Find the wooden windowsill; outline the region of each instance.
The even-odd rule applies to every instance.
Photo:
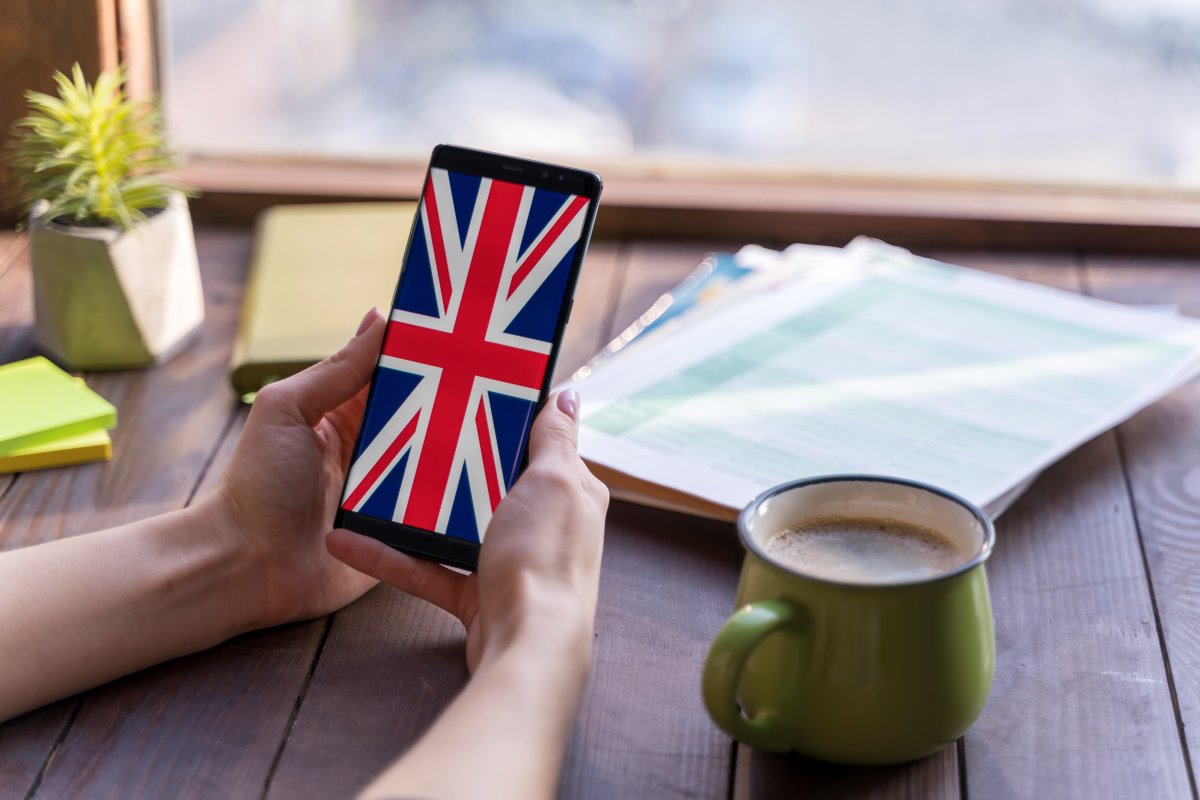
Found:
[[[597,227],[599,235],[613,237],[700,238],[778,244],[797,242],[842,244],[857,235],[869,235],[906,247],[1100,251],[1193,255],[1200,250],[1200,193],[1132,188],[1039,185],[993,182],[752,172],[613,168],[602,170],[606,183]],[[206,221],[249,225],[262,209],[277,204],[410,199],[417,196],[424,171],[424,164],[288,160],[284,159],[194,157],[177,173],[180,179],[203,193],[191,203],[196,218]]]
[[[1150,190],[796,174],[728,173],[674,170],[670,178],[653,170],[608,170],[597,232],[607,236],[705,237],[771,243],[799,241],[841,244],[861,233],[909,247],[1013,248],[1175,253],[1200,251],[1200,193]],[[336,202],[414,198],[418,193],[425,166],[416,164],[195,157],[179,172],[180,178],[204,193],[192,203],[197,218],[213,221],[247,223],[266,206],[300,202]]]

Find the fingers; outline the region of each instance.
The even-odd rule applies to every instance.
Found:
[[[288,413],[298,414],[312,427],[326,414],[356,396],[368,383],[379,355],[386,324],[385,319],[374,307],[362,320],[357,334],[338,352],[292,377],[265,387],[254,402]]]
[[[385,582],[404,592],[432,603],[452,614],[459,616],[461,595],[466,576],[452,571],[436,563],[413,557],[393,549],[380,541],[342,529],[335,529],[326,538],[327,550],[335,557],[352,568]]]
[[[574,462],[577,458],[578,421],[580,406],[579,393],[573,389],[567,389],[552,396],[534,422],[529,441],[530,463],[546,461]]]

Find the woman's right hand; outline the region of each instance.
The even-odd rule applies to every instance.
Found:
[[[529,440],[529,466],[498,506],[484,536],[478,574],[468,575],[401,553],[376,540],[339,528],[326,538],[329,552],[350,566],[457,615],[468,632],[467,659],[471,672],[525,637],[561,639],[563,658],[577,657],[584,675],[589,667],[608,491],[589,471],[577,454],[579,396],[573,389],[553,396],[535,421]]]

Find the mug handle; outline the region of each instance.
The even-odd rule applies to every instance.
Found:
[[[711,645],[704,667],[702,682],[702,693],[708,713],[718,725],[735,738],[757,748],[773,752],[784,752],[791,749],[790,736],[779,713],[769,710],[761,711],[752,718],[744,716],[736,698],[736,692],[746,660],[766,636],[784,627],[798,627],[800,616],[792,603],[782,598],[751,603],[737,610],[724,624]]]

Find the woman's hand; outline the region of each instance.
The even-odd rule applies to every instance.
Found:
[[[376,582],[331,557],[324,546],[336,510],[364,407],[369,381],[378,357],[387,321],[373,308],[363,319],[355,337],[336,354],[294,376],[260,390],[218,491],[203,503],[217,533],[231,551],[242,554],[250,567],[230,590],[230,609],[244,628],[257,628],[321,616],[342,607],[362,594]]]
[[[607,489],[587,470],[576,451],[579,404],[578,393],[571,389],[552,398],[534,422],[529,443],[529,466],[497,508],[484,537],[478,574],[466,575],[434,563],[403,554],[371,538],[336,529],[328,537],[328,550],[352,567],[455,614],[467,629],[467,662],[472,672],[524,636],[562,639],[567,653],[577,657],[584,674],[589,666],[605,516],[608,500]]]
[[[375,581],[330,557],[324,546],[362,414],[366,387],[377,359],[385,323],[374,310],[365,317],[355,338],[336,355],[260,393],[219,490],[199,504],[121,526],[0,554],[0,716],[1,720],[152,664],[204,649],[248,630],[326,614],[364,593]]]
[[[336,529],[327,538],[329,551],[350,565],[457,615],[467,629],[467,660],[474,677],[422,738],[367,788],[361,797],[550,798],[555,794],[566,746],[591,665],[592,639],[608,492],[588,471],[576,452],[579,397],[571,389],[551,399],[535,421],[529,441],[529,466],[497,508],[483,539],[478,574],[468,575],[400,553],[375,540]],[[470,769],[463,769],[462,753],[470,753]]]

